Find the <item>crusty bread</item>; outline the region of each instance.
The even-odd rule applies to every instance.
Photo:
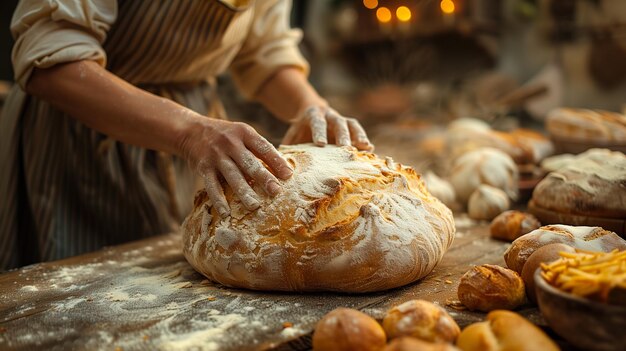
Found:
[[[528,233],[540,227],[541,225],[537,218],[528,213],[514,210],[510,210],[502,213],[492,220],[490,227],[490,231],[491,237],[502,240],[508,241],[512,241],[523,235]]]
[[[479,266],[475,266],[465,273],[461,278],[457,291],[457,295],[461,303],[471,310],[475,310],[486,312],[499,309],[512,310],[524,303],[525,299],[525,288],[524,283],[519,275],[515,272],[509,269],[495,265],[486,264]]]
[[[522,236],[514,241],[504,254],[504,258],[506,263],[509,268],[521,275],[525,263],[532,254],[539,248],[546,245],[554,243],[562,243],[578,249],[601,252],[609,252],[615,249],[626,250],[626,241],[618,236],[617,234],[599,227],[572,226],[562,225],[549,225],[542,227]]]
[[[541,208],[561,213],[621,219],[626,217],[626,157],[623,153],[616,151],[594,149],[561,163],[560,168],[548,174],[534,189],[532,197],[533,204]]]
[[[318,351],[351,351],[355,350],[366,351],[378,351],[384,348],[386,343],[386,336],[384,330],[376,320],[369,316],[357,310],[346,308],[338,308],[326,314],[317,324],[312,340],[313,350]]]
[[[554,148],[550,140],[540,133],[527,129],[516,129],[509,132],[505,132],[482,128],[477,128],[472,126],[468,126],[464,123],[460,125],[451,124],[447,130],[446,135],[447,154],[453,159],[478,148],[488,147],[497,149],[507,154],[518,164],[532,164],[537,163],[554,152]]]
[[[540,329],[521,316],[513,312],[502,310],[491,311],[487,316],[487,321],[472,324],[464,329],[457,340],[457,347],[465,351],[558,351],[559,347]]]
[[[382,350],[384,351],[462,351],[451,344],[445,343],[437,343],[427,342],[416,338],[410,337],[401,337],[393,340]]]
[[[561,139],[581,141],[606,143],[609,142],[626,142],[626,116],[621,114],[608,111],[570,108],[558,108],[549,113],[546,120],[546,128],[551,135]]]
[[[193,211],[183,223],[184,255],[194,268],[213,281],[229,286],[262,290],[367,292],[388,289],[414,282],[429,273],[437,264],[452,242],[455,229],[451,211],[438,200],[428,193],[419,176],[410,168],[394,163],[391,159],[381,160],[371,153],[357,151],[353,148],[330,146],[321,148],[309,144],[279,148],[283,155],[294,168],[294,175],[283,183],[283,191],[274,198],[264,198],[260,208],[253,212],[246,211],[230,189],[226,188],[226,196],[232,211],[231,217],[222,220],[211,206],[205,192],[201,191],[196,197]]]
[[[460,329],[454,320],[443,308],[425,300],[411,300],[392,308],[387,312],[383,320],[382,324],[386,334],[390,339],[405,336],[409,336],[430,342],[448,342],[453,343],[460,333]]]

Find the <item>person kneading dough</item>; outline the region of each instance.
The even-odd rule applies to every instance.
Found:
[[[269,142],[248,125],[227,121],[216,97],[215,76],[229,71],[244,96],[262,103],[276,117],[291,124],[283,144],[314,142],[318,147],[331,143],[367,150],[373,148],[357,120],[344,117],[327,105],[305,78],[309,69],[297,48],[301,33],[288,27],[291,2],[286,0],[250,1],[223,0],[121,1],[112,0],[52,1],[21,0],[15,11],[10,28],[16,40],[12,55],[17,84],[6,101],[0,124],[0,191],[7,206],[0,206],[0,270],[70,256],[110,245],[172,231],[191,210],[196,175],[203,177],[208,198],[221,217],[231,214],[221,182],[228,185],[249,211],[257,209],[264,198],[281,192],[281,182],[292,175],[292,169]],[[255,192],[247,181],[257,184]]]

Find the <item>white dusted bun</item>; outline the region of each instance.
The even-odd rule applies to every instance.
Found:
[[[482,184],[471,194],[468,204],[468,214],[470,218],[481,220],[491,220],[503,212],[510,208],[510,202],[506,193],[498,188]]]
[[[330,146],[322,147],[306,144],[279,148],[284,157],[294,168],[294,175],[284,182],[282,192],[273,198],[263,198],[261,206],[253,212],[246,211],[228,186],[224,193],[233,212],[229,218],[221,219],[202,190],[196,197],[193,211],[183,223],[183,251],[186,258],[194,268],[211,280],[229,286],[262,290],[367,292],[395,288],[415,281],[425,276],[436,266],[453,240],[455,229],[451,211],[437,199],[429,194],[419,177],[413,169],[394,163],[391,159],[381,160],[371,153],[358,151],[354,148]]]
[[[432,171],[428,171],[422,178],[429,192],[434,196],[444,203],[446,206],[451,207],[455,204],[456,198],[454,189],[451,184],[447,181],[439,177]]]
[[[518,186],[519,172],[517,167],[510,156],[499,150],[491,148],[480,148],[469,152],[459,157],[454,161],[451,173],[450,181],[456,192],[457,198],[465,203],[473,192],[482,184],[486,184],[503,190],[511,199],[516,200],[518,193]]]

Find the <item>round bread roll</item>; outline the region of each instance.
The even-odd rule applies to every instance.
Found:
[[[424,175],[423,180],[428,191],[434,196],[444,203],[447,207],[454,207],[456,199],[454,189],[451,184],[447,181],[439,177],[433,172],[429,171]]]
[[[395,338],[403,336],[409,336],[431,342],[454,342],[459,334],[460,329],[452,317],[442,308],[430,302],[423,300],[410,300],[389,310],[383,320],[383,327],[389,338]]]
[[[502,213],[492,220],[490,227],[490,233],[492,238],[494,238],[506,241],[512,241],[523,235],[528,233],[540,227],[541,223],[531,214],[524,212],[514,210],[510,210]]]
[[[464,351],[557,351],[560,349],[543,331],[521,316],[513,312],[501,310],[491,311],[487,316],[487,321],[472,324],[465,328],[457,340],[457,346]]]
[[[561,243],[553,243],[540,247],[531,254],[523,266],[521,276],[526,288],[526,293],[530,301],[537,303],[536,297],[534,275],[535,271],[540,267],[541,263],[548,263],[560,258],[559,253],[564,252],[573,253],[577,251],[571,246]]]
[[[284,182],[282,192],[273,198],[263,197],[259,208],[252,212],[246,210],[230,188],[225,186],[225,195],[231,209],[231,217],[221,218],[210,203],[205,191],[200,191],[196,197],[193,211],[183,223],[183,253],[192,266],[211,280],[227,286],[260,290],[370,292],[398,287],[415,281],[427,275],[437,264],[452,242],[455,229],[451,211],[437,199],[429,194],[419,177],[411,168],[394,163],[391,159],[383,160],[368,152],[362,152],[350,147],[325,146],[321,147],[307,144],[279,148],[284,157],[294,168],[294,175]],[[261,188],[255,184],[253,189],[262,194]]]
[[[622,250],[626,250],[626,241],[613,232],[605,230],[600,227],[570,226],[563,225],[551,225],[544,226],[516,239],[504,254],[504,257],[507,267],[521,274],[524,265],[530,256],[539,248],[546,245],[554,243],[562,243],[577,249],[601,252],[609,252],[615,249]]]
[[[384,351],[460,351],[459,349],[451,344],[445,343],[433,343],[424,341],[416,338],[410,337],[401,337],[393,340],[382,350]]]
[[[384,348],[386,343],[386,337],[382,328],[378,322],[369,316],[359,311],[347,308],[337,308],[324,316],[317,324],[312,338],[313,350],[326,351],[350,351],[354,350],[369,351],[378,351]]]
[[[468,214],[470,218],[480,220],[490,220],[510,208],[510,202],[506,193],[499,189],[488,185],[482,184],[471,194],[468,204]]]
[[[618,151],[600,150],[596,149],[577,156],[570,161],[564,160],[559,169],[550,173],[538,183],[532,194],[532,201],[537,207],[561,213],[598,217],[622,219],[626,217],[626,169],[626,155]],[[552,167],[559,167],[553,163]]]
[[[519,172],[517,167],[509,155],[499,150],[491,148],[480,148],[462,155],[454,161],[451,173],[450,181],[454,188],[458,199],[464,203],[466,203],[473,192],[482,184],[490,185],[494,187],[502,190],[512,199],[516,200],[518,193],[518,186]]]
[[[463,275],[460,281],[457,292],[459,300],[469,309],[487,312],[498,309],[513,310],[525,302],[525,296],[524,283],[519,275],[514,271],[495,265],[484,264],[480,266],[475,266]]]

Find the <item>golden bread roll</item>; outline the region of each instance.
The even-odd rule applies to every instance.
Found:
[[[533,204],[540,208],[560,213],[598,217],[622,219],[626,218],[626,166],[626,155],[617,151],[595,149],[569,159],[565,158],[561,161],[558,169],[550,173],[538,183],[533,191],[532,198]]]
[[[317,324],[312,338],[313,350],[326,351],[351,351],[355,350],[364,351],[377,351],[383,349],[386,343],[386,336],[382,328],[378,322],[369,316],[357,310],[346,308],[337,308],[324,316]]]
[[[230,217],[221,218],[211,205],[205,192],[201,191],[196,197],[193,211],[183,223],[183,251],[186,258],[195,269],[211,280],[227,286],[260,290],[369,292],[394,288],[413,282],[427,275],[438,263],[453,240],[455,229],[451,211],[437,199],[429,194],[419,176],[413,169],[395,163],[390,159],[383,160],[368,152],[358,151],[351,147],[326,146],[322,147],[306,144],[279,148],[282,155],[294,168],[294,175],[282,184],[284,189],[275,198],[261,197],[261,207],[252,212],[246,210],[230,188],[226,187],[225,194],[232,212]],[[258,185],[253,185],[259,194],[263,192]]]
[[[486,312],[498,309],[513,310],[525,302],[525,291],[524,284],[520,276],[516,272],[496,265],[485,264],[480,266],[476,266],[471,269],[462,276],[458,287],[457,294],[461,303],[471,310],[475,310]]]
[[[385,316],[383,320],[383,327],[386,333],[389,338],[395,338],[403,336],[411,336],[425,341],[434,342],[454,342],[459,334],[460,330],[453,318],[442,308],[430,302],[423,300],[411,300],[390,309]]]
[[[523,235],[528,233],[540,227],[541,223],[531,214],[524,212],[514,210],[510,210],[502,213],[492,220],[490,227],[490,233],[492,238],[494,238],[506,241],[512,241]]]
[[[470,119],[464,119],[463,123],[456,123],[458,120],[451,123],[448,127],[446,133],[447,154],[452,158],[456,158],[468,152],[481,148],[492,148],[500,150],[508,155],[518,164],[533,164],[537,163],[554,152],[554,148],[552,143],[546,136],[531,130],[521,128],[506,132],[497,131],[492,129],[482,121],[475,122]]]
[[[522,269],[521,276],[526,288],[526,294],[531,301],[536,303],[536,297],[534,275],[535,271],[540,267],[541,263],[548,263],[560,258],[559,252],[568,252],[573,253],[577,251],[574,248],[568,245],[560,243],[553,243],[540,247],[529,256]]]
[[[511,311],[497,310],[490,312],[487,316],[487,321],[471,324],[463,330],[458,339],[456,345],[464,351],[558,351],[559,347],[540,329],[521,316]]]
[[[605,143],[610,142],[626,142],[626,115],[608,111],[570,108],[559,108],[551,111],[546,118],[546,130],[553,136],[561,139],[570,140]]]
[[[565,225],[549,225],[542,227],[522,236],[514,241],[504,254],[504,257],[507,267],[521,274],[524,265],[530,256],[539,248],[546,245],[554,243],[562,243],[577,249],[601,252],[609,252],[615,249],[626,250],[626,241],[613,232],[604,229],[600,227],[571,226]]]
[[[410,337],[401,337],[392,340],[382,351],[460,351],[458,348],[451,344],[447,343],[433,343],[424,341],[416,338]]]

